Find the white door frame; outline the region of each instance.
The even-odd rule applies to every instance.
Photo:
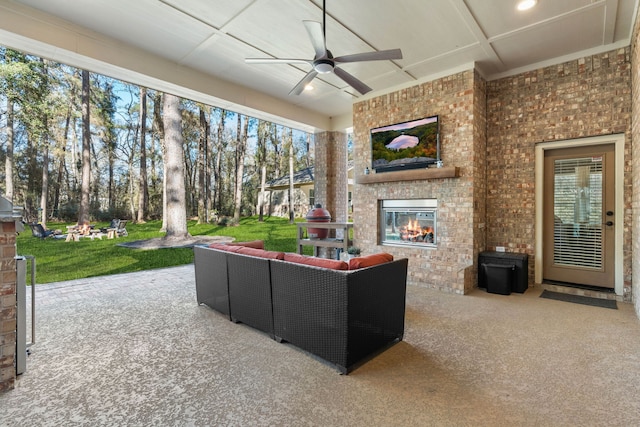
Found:
[[[542,281],[543,271],[543,206],[544,155],[546,150],[554,149],[606,144],[615,144],[615,210],[614,221],[616,225],[615,230],[615,265],[614,278],[616,295],[622,296],[624,283],[623,272],[624,199],[624,157],[625,135],[621,134],[610,135],[569,140],[536,144],[535,149],[535,254],[534,277],[535,283],[539,285]]]

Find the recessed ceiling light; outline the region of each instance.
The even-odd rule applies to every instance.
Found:
[[[537,4],[537,0],[521,0],[517,5],[517,9],[520,11],[524,11],[528,10],[532,8]]]
[[[305,91],[310,91],[314,89],[314,86],[310,85],[312,84],[307,84],[304,88]]]

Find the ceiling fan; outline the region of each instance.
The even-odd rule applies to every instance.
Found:
[[[336,66],[338,64],[369,61],[402,59],[402,53],[400,49],[394,49],[362,53],[333,57],[332,53],[326,48],[326,0],[323,0],[323,23],[312,21],[303,21],[309,36],[312,45],[315,51],[314,60],[300,59],[272,58],[246,58],[245,62],[251,64],[273,64],[284,63],[288,64],[299,63],[309,64],[313,67],[300,82],[290,91],[289,95],[299,95],[310,82],[319,74],[333,73],[362,95],[372,90],[370,87],[346,71]]]

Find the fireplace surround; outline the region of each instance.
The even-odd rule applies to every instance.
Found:
[[[399,199],[397,200],[380,200],[379,229],[379,243],[382,245],[405,246],[421,248],[437,247],[437,199]]]

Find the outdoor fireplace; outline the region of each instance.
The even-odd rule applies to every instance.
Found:
[[[437,199],[408,199],[404,200],[380,200],[380,245],[404,245],[416,247],[435,247],[437,240]]]

